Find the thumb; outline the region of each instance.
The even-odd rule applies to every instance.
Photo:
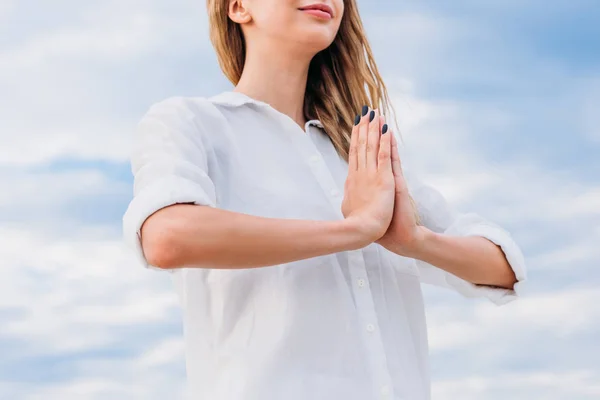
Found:
[[[398,144],[394,132],[390,132],[392,149],[391,147],[391,160],[393,173],[396,178],[402,177],[403,173],[402,172],[402,166],[399,154]]]

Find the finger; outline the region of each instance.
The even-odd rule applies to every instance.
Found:
[[[367,143],[369,120],[369,108],[365,105],[362,110],[362,117],[359,123],[358,127],[359,135],[358,133],[357,156],[357,169],[361,170],[366,168],[366,161]]]
[[[367,143],[367,168],[373,171],[377,170],[379,143],[381,134],[380,133],[380,117],[379,110],[372,110],[369,116],[369,121]]]
[[[391,135],[388,131],[387,133],[382,133],[380,139],[379,143],[378,158],[378,172],[383,173],[393,173],[392,169],[391,156],[392,149],[391,142]],[[382,132],[388,128],[384,126]]]
[[[348,159],[349,167],[349,171],[354,171],[358,169],[357,149],[358,143],[358,139],[359,131],[358,125],[360,122],[361,118],[360,114],[355,117],[354,124],[352,130],[351,136],[351,140],[349,152],[349,161]]]
[[[391,161],[393,172],[396,177],[402,176],[403,172],[402,171],[402,167],[401,160],[399,154],[398,144],[394,133],[390,131],[391,143]]]
[[[386,127],[385,121],[385,117],[381,115],[380,115],[379,119],[380,121],[379,125],[380,135],[383,131],[385,125]],[[381,141],[380,144],[381,146]]]

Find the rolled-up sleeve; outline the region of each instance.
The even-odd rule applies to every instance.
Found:
[[[474,284],[430,264],[417,260],[422,282],[453,289],[466,297],[485,297],[496,304],[501,305],[516,299],[521,292],[527,278],[524,258],[522,252],[509,233],[497,225],[476,214],[459,214],[449,204],[440,192],[418,180],[413,176],[409,185],[423,225],[429,229],[435,232],[453,236],[477,236],[486,238],[501,248],[517,279],[513,290]]]
[[[208,174],[207,152],[193,112],[181,98],[172,98],[152,106],[139,123],[135,132],[131,162],[134,184],[133,197],[123,218],[123,232],[126,243],[132,248],[143,266],[151,268],[144,254],[141,243],[141,228],[146,219],[157,211],[170,205],[188,203],[214,207],[216,202],[215,187]]]

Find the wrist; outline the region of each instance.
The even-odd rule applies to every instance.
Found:
[[[364,247],[368,245],[373,241],[370,236],[368,229],[365,228],[364,222],[357,218],[349,217],[339,221],[341,228],[344,232],[347,239],[346,242],[348,248],[345,250],[356,250]]]
[[[425,258],[429,248],[430,248],[437,235],[438,234],[423,226],[417,226],[416,228],[414,237],[412,241],[401,249],[402,255],[406,257],[423,260]]]

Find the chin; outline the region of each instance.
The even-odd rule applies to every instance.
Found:
[[[321,28],[320,30],[318,29],[305,30],[299,33],[296,37],[301,38],[306,47],[315,54],[327,48],[332,44],[335,39],[335,34],[332,34],[329,29],[325,29]]]

